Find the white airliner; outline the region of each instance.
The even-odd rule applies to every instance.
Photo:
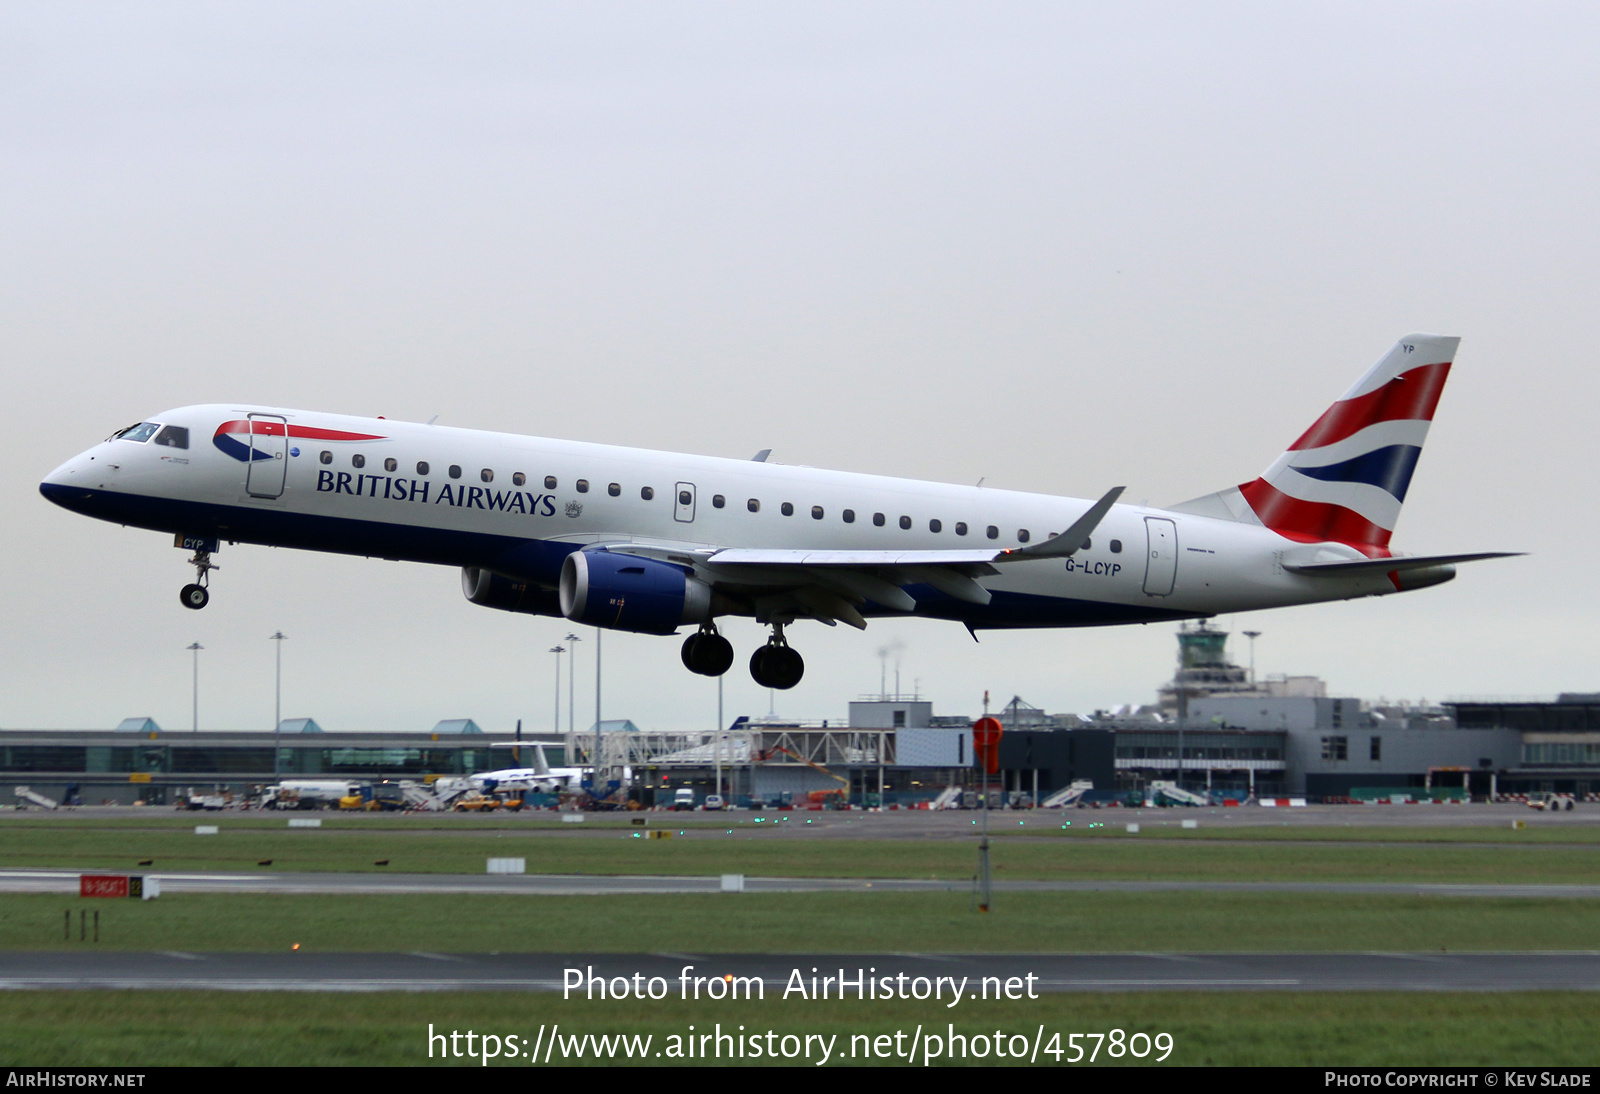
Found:
[[[1459,339],[1420,334],[1404,337],[1255,480],[1165,509],[1116,504],[1120,487],[1092,501],[774,464],[670,453],[242,404],[183,407],[132,425],[52,471],[40,487],[46,498],[77,513],[175,535],[198,575],[179,595],[189,609],[206,606],[212,554],[223,540],[459,566],[466,598],[476,605],[666,636],[692,625],[681,656],[691,671],[720,676],[735,656],[715,621],[725,615],[752,616],[773,632],[749,660],[752,675],[763,687],[790,688],[802,678],[803,660],[786,641],[785,628],[800,618],[863,627],[870,616],[921,615],[962,622],[969,630],[1143,623],[1392,593],[1448,582],[1456,564],[1505,552],[1400,557],[1388,545]]]
[[[588,771],[577,767],[550,767],[541,742],[517,743],[496,743],[492,748],[530,749],[533,754],[534,766],[526,768],[510,768],[478,773],[470,777],[477,786],[485,791],[502,790],[536,791],[550,793],[579,789]]]

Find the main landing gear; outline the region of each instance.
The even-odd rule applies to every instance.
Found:
[[[773,624],[774,634],[766,644],[755,651],[750,660],[751,675],[759,686],[783,690],[791,689],[799,683],[804,673],[804,662],[800,655],[788,646],[783,636],[783,624]],[[698,674],[716,677],[725,674],[734,662],[734,651],[730,642],[708,624],[684,641],[681,655],[685,667]]]
[[[804,673],[804,662],[799,653],[788,646],[783,636],[783,624],[774,624],[774,633],[768,643],[754,651],[750,661],[750,672],[756,683],[761,686],[781,690],[791,689],[799,683]]]
[[[699,631],[689,636],[682,645],[682,661],[690,671],[707,676],[720,676],[727,672],[734,660],[734,653],[731,643],[708,624]]]
[[[197,579],[195,583],[186,584],[180,591],[180,602],[187,608],[194,610],[203,609],[209,602],[208,584],[209,580],[209,571],[220,568],[211,562],[211,552],[203,549],[197,551],[188,562],[196,567]]]

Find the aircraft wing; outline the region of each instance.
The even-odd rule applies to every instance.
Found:
[[[998,573],[996,566],[1011,562],[1068,557],[1077,551],[1123,492],[1121,486],[1107,493],[1063,533],[1034,545],[1008,549],[886,550],[728,547],[686,549],[682,547],[634,542],[604,545],[608,551],[654,558],[686,566],[719,591],[752,602],[759,618],[813,618],[833,626],[839,620],[864,630],[866,622],[859,609],[869,602],[894,611],[913,612],[918,604],[905,587],[927,585],[955,599],[986,606],[992,597],[978,579]]]

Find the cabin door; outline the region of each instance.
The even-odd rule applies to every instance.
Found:
[[[287,423],[282,416],[250,414],[250,458],[247,468],[247,492],[251,497],[266,498],[279,498],[284,491],[287,461]]]
[[[1163,518],[1146,518],[1147,534],[1147,567],[1143,588],[1149,596],[1166,596],[1171,594],[1174,588],[1177,562],[1177,538],[1175,524],[1172,520]]]

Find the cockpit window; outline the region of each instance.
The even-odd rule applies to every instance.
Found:
[[[163,428],[155,438],[155,444],[182,449],[187,449],[189,445],[189,431],[187,427],[170,425]]]
[[[142,422],[126,428],[112,435],[111,439],[123,439],[141,443],[148,441],[161,427],[158,423]]]

